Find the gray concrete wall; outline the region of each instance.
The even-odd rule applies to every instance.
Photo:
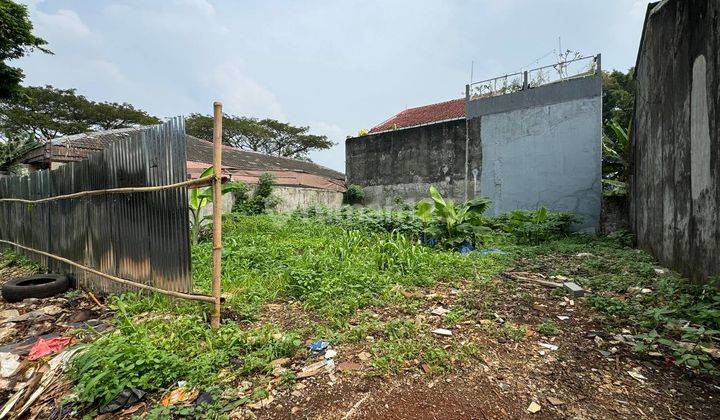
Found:
[[[276,210],[279,212],[285,212],[294,210],[298,208],[305,208],[314,205],[321,205],[333,208],[341,208],[343,199],[343,193],[334,191],[310,188],[278,186],[273,186],[273,193],[279,197],[281,201]],[[231,212],[236,199],[233,194],[228,193],[223,196],[222,207],[223,213],[227,213]],[[201,215],[204,216],[212,215],[213,204],[212,203],[201,209]]]
[[[601,77],[587,77],[547,85],[500,96],[469,101],[467,105],[468,120],[449,121],[348,139],[346,143],[346,171],[348,183],[364,186],[365,199],[363,204],[378,207],[394,206],[396,196],[411,203],[428,197],[428,189],[433,184],[446,197],[459,201],[479,195],[490,197],[494,204],[490,213],[497,214],[516,209],[537,209],[541,204],[552,210],[574,212],[583,219],[579,229],[598,230],[601,204]]]
[[[558,95],[558,90],[577,94],[580,90],[573,90],[574,80],[547,87],[551,95],[545,100],[536,92],[532,92],[539,100],[526,102],[534,106],[524,108],[522,98],[526,91],[505,95],[506,99],[514,99],[515,107],[498,108],[503,112],[494,112],[497,108],[485,106],[472,106],[484,100],[470,101],[471,109],[485,111],[486,115],[474,116],[480,119],[482,156],[481,162],[471,161],[470,166],[471,174],[479,173],[479,183],[473,176],[474,194],[489,197],[493,204],[488,213],[495,215],[518,209],[534,210],[543,205],[551,210],[572,212],[582,219],[578,229],[594,231],[598,230],[601,207],[601,86],[587,92],[588,97],[572,99]],[[588,80],[597,83],[596,77],[577,81],[582,86],[588,86]],[[543,87],[530,90],[539,91]]]
[[[633,153],[630,195],[630,221],[639,246],[653,253],[662,263],[700,282],[720,275],[720,2],[703,0],[671,0],[654,5],[647,15],[636,65],[636,93],[632,140]]]
[[[389,207],[393,205],[397,196],[407,201],[414,202],[429,196],[428,190],[430,185],[435,185],[444,196],[460,200],[464,198],[465,177],[464,172],[466,121],[462,119],[346,139],[346,168],[347,184],[356,184],[364,187],[365,196],[363,204],[376,207]]]

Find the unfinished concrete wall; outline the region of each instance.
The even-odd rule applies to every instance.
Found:
[[[315,205],[320,205],[336,209],[342,207],[343,193],[334,191],[310,188],[280,186],[273,186],[273,193],[281,199],[280,203],[276,209],[279,212],[285,212],[294,210],[300,208],[304,208]],[[223,196],[222,205],[223,214],[231,212],[236,199],[233,194],[227,194]],[[212,202],[201,210],[201,216],[212,216]]]
[[[480,138],[471,138],[471,144],[481,144],[481,160],[469,159],[473,194],[489,197],[493,203],[489,213],[496,215],[519,209],[533,210],[543,205],[551,210],[572,212],[582,219],[578,229],[594,231],[598,230],[601,207],[601,80],[598,75],[546,85],[499,96],[468,101],[468,114],[472,121],[480,121]]]
[[[446,197],[459,201],[482,195],[493,200],[492,214],[501,214],[516,209],[534,210],[543,205],[552,210],[573,212],[582,219],[579,229],[598,230],[601,207],[601,77],[589,76],[545,85],[498,96],[471,100],[466,103],[468,119],[441,122],[346,139],[346,174],[348,183],[364,186],[366,206],[393,207],[396,197],[412,203],[428,197],[428,189],[433,184]]]
[[[465,152],[466,122],[462,119],[391,131],[354,138],[347,138],[346,143],[346,169],[347,183],[360,185],[364,187],[365,196],[363,204],[378,207],[393,207],[396,197],[412,202],[428,197],[429,186],[434,184],[443,195],[460,201],[464,199],[465,173]]]
[[[671,0],[652,4],[647,13],[636,68],[636,97],[632,136],[633,158],[632,164],[630,221],[639,246],[651,252],[663,263],[698,281],[720,276],[720,112],[720,2],[703,0]]]

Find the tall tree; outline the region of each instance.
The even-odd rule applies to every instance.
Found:
[[[602,94],[603,106],[603,119],[606,124],[614,120],[623,128],[627,128],[631,122],[634,103],[634,96],[635,92],[633,79],[634,75],[634,68],[630,68],[627,73],[616,70],[609,72],[603,72],[602,76],[603,82]]]
[[[333,146],[333,142],[323,135],[316,135],[309,133],[310,127],[299,127],[272,119],[258,119],[228,115],[223,115],[223,143],[240,149],[254,151],[270,155],[305,160],[309,160],[309,151],[327,149]],[[199,114],[191,114],[186,120],[186,133],[204,139],[212,139],[213,123],[212,117]]]
[[[50,140],[59,136],[80,133],[88,131],[122,128],[160,123],[160,120],[126,103],[93,102],[81,95],[77,95],[74,89],[58,89],[51,86],[43,87],[22,87],[18,95],[10,100],[0,101],[0,131],[5,139],[25,138],[30,137],[40,142]]]
[[[37,49],[46,53],[52,53],[47,49],[42,47],[48,43],[41,38],[37,37],[32,33],[33,27],[32,23],[29,19],[26,6],[18,4],[10,0],[0,0],[0,99],[5,99],[17,95],[24,74],[20,68],[9,66],[6,61],[21,58],[33,50]]]

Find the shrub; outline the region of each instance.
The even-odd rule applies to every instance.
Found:
[[[364,191],[362,187],[358,185],[354,184],[349,184],[343,196],[343,203],[351,205],[353,204],[357,204],[361,203],[364,197]]]
[[[579,220],[574,215],[564,212],[549,212],[544,206],[536,211],[515,210],[507,214],[495,217],[487,221],[490,227],[503,231],[512,235],[519,244],[536,244],[545,241],[565,236],[570,233],[570,227]]]
[[[241,195],[236,195],[236,201],[233,207],[233,212],[250,215],[265,214],[275,209],[281,202],[280,198],[273,194],[274,176],[269,173],[264,173],[259,176],[258,184],[253,192],[252,197],[248,198],[247,190]]]

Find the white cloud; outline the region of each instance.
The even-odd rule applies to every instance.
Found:
[[[211,70],[208,76],[203,78],[203,83],[207,89],[207,100],[221,100],[224,112],[235,115],[244,115],[262,118],[267,117],[279,119],[284,119],[282,108],[276,95],[242,72],[238,65],[227,62]]]
[[[75,37],[82,38],[90,36],[92,32],[88,26],[84,23],[76,12],[68,9],[61,9],[54,13],[47,13],[37,10],[34,11],[35,17],[34,21],[39,33],[46,34],[56,37],[60,36],[64,38],[71,37]]]
[[[211,3],[206,0],[176,0],[175,3],[181,6],[189,6],[189,7],[199,11],[207,16],[214,16],[216,12],[214,7]]]

